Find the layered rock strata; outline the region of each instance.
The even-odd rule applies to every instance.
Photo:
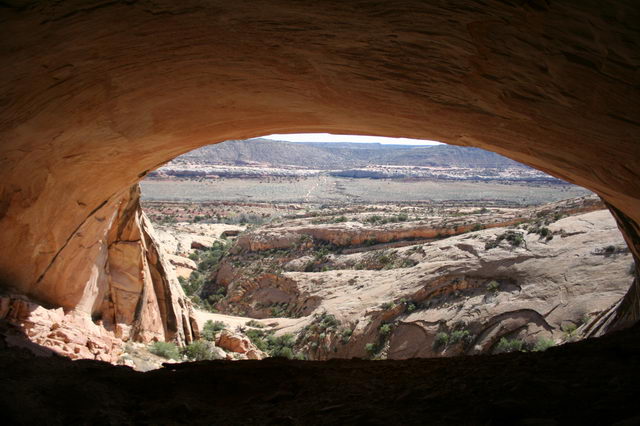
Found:
[[[174,270],[155,238],[152,225],[139,207],[139,187],[135,185],[104,205],[81,225],[34,284],[31,293],[39,296],[31,301],[15,302],[23,299],[9,298],[6,320],[21,327],[37,342],[59,349],[62,354],[83,356],[88,355],[84,350],[77,352],[78,341],[71,339],[71,346],[67,335],[52,331],[68,326],[75,334],[80,334],[84,323],[88,335],[96,334],[106,347],[101,352],[112,358],[116,351],[111,349],[126,341],[148,342],[165,340],[183,344],[190,342],[198,332],[191,304],[178,282]],[[51,335],[43,332],[45,327],[50,327]],[[89,346],[93,346],[91,338],[87,337]]]

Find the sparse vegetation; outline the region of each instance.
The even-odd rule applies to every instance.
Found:
[[[246,321],[245,325],[250,327],[259,328],[263,328],[266,326],[263,324],[255,320],[251,320],[247,322]]]
[[[166,358],[164,359],[179,360],[180,358],[180,353],[177,345],[171,342],[163,342],[159,341],[152,343],[149,347],[149,351],[154,354],[161,357]]]
[[[555,346],[555,342],[551,339],[543,337],[540,337],[536,342],[532,350],[532,351],[537,352],[541,352],[546,350],[551,347]]]
[[[449,340],[449,344],[451,345],[455,344],[459,342],[468,342],[471,336],[470,332],[467,330],[456,330],[451,333]]]
[[[571,322],[568,322],[563,324],[561,328],[564,333],[564,337],[566,341],[572,341],[576,338],[577,326],[577,325]]]
[[[448,345],[449,341],[449,334],[445,332],[440,332],[436,334],[434,342],[434,347],[436,348],[440,348],[445,347]]]
[[[519,232],[509,230],[504,233],[497,236],[492,240],[488,241],[485,245],[485,249],[489,250],[499,246],[502,241],[505,240],[510,243],[511,247],[518,247],[526,243],[523,234]]]
[[[486,288],[488,292],[495,294],[499,291],[500,287],[500,283],[495,280],[491,280],[487,285]]]
[[[296,352],[294,350],[296,339],[294,335],[289,333],[279,336],[275,336],[273,330],[266,330],[250,329],[246,331],[246,335],[257,348],[267,353],[273,357],[282,357],[290,359],[304,359],[304,355]]]
[[[396,303],[392,301],[387,301],[389,302],[385,302],[380,305],[380,308],[384,310],[390,310],[396,307]]]
[[[521,351],[523,348],[524,342],[519,339],[509,339],[505,337],[502,337],[496,346],[494,353],[507,353]]]
[[[196,340],[185,347],[183,351],[184,355],[191,361],[198,361],[220,359],[212,349],[214,344],[205,340]]]
[[[217,321],[207,320],[204,325],[201,333],[203,338],[208,341],[214,341],[217,334],[226,328],[226,326],[222,321]]]
[[[380,335],[385,336],[389,335],[391,332],[392,331],[391,324],[385,323],[379,328],[379,331]]]

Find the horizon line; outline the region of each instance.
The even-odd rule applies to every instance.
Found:
[[[291,134],[273,134],[251,139],[258,139],[260,138],[279,141],[299,143],[312,143],[316,142],[331,143],[375,143],[385,145],[403,145],[426,146],[440,145],[444,143],[438,141],[403,138],[396,138],[376,136],[352,135],[344,135],[325,133],[293,133]]]

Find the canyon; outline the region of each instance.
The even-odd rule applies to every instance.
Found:
[[[527,208],[442,208],[406,206],[369,206],[365,208],[330,208],[282,217],[262,225],[254,225],[231,240],[219,238],[225,225],[200,223],[161,226],[161,231],[185,239],[185,229],[198,230],[215,239],[222,254],[209,270],[192,265],[193,277],[186,270],[182,282],[193,290],[200,307],[216,313],[201,314],[203,319],[217,320],[241,335],[246,333],[258,346],[266,336],[291,336],[291,355],[313,360],[344,358],[402,359],[509,351],[508,341],[524,350],[576,341],[582,338],[603,334],[603,316],[620,301],[633,277],[634,263],[614,220],[599,199],[591,196]],[[167,245],[185,256],[207,248],[179,252],[175,245]],[[198,282],[202,273],[209,276]]]
[[[629,394],[638,380],[636,323],[640,317],[640,281],[639,90],[640,8],[635,1],[505,2],[461,0],[446,4],[411,1],[396,3],[266,0],[233,3],[214,0],[105,2],[72,0],[68,2],[13,0],[0,4],[2,72],[0,87],[0,278],[2,314],[13,321],[26,322],[41,343],[64,352],[106,360],[109,348],[121,341],[173,339],[183,344],[199,335],[190,304],[155,245],[149,224],[136,203],[137,182],[155,169],[188,150],[224,140],[252,138],[276,132],[328,132],[421,138],[490,150],[597,193],[611,212],[635,262],[634,278],[622,300],[598,316],[598,330],[612,335],[536,354],[504,356],[509,375],[498,374],[503,367],[484,358],[418,363],[421,374],[448,367],[462,376],[470,371],[460,363],[479,368],[468,383],[440,372],[442,392],[429,388],[403,394],[412,381],[409,361],[390,361],[373,375],[354,373],[354,386],[371,392],[348,392],[350,407],[340,407],[334,390],[344,385],[341,367],[369,368],[356,362],[317,367],[319,373],[332,371],[333,381],[323,386],[324,403],[316,398],[309,381],[300,396],[282,383],[278,392],[261,394],[261,402],[244,401],[276,423],[315,423],[324,415],[335,423],[370,419],[358,409],[371,406],[368,397],[387,383],[407,409],[421,407],[439,417],[499,423],[532,420],[605,422],[634,421]],[[70,387],[87,379],[86,407],[101,407],[105,396],[114,404],[97,412],[110,420],[179,421],[179,412],[210,413],[196,396],[178,397],[164,408],[151,402],[155,384],[169,382],[172,371],[142,374],[90,361],[33,358],[2,340],[3,375],[13,386],[2,392],[1,407],[14,422],[28,422],[37,413],[46,414],[52,423],[88,422],[96,415],[81,409],[74,418],[71,400],[56,402],[39,391],[60,396],[46,376],[60,378]],[[536,410],[523,402],[529,394],[519,383],[541,375],[562,385],[582,411],[573,419],[546,395],[540,398],[552,405]],[[197,377],[199,371],[210,377],[244,367],[194,366],[181,370]],[[292,386],[313,364],[287,375],[287,366],[276,363],[260,368],[285,375]],[[484,375],[500,378],[490,382],[500,398],[475,397]],[[380,406],[378,421],[403,418],[387,397]],[[469,392],[464,405],[475,415],[453,414],[455,390]],[[133,397],[151,411],[132,410],[125,400],[136,387],[148,397]],[[116,394],[93,380],[100,375],[106,380],[127,383]],[[308,401],[316,415],[310,420],[292,399]],[[491,252],[499,252],[516,237],[505,236]],[[469,408],[479,399],[495,411]],[[49,384],[39,388],[30,371]],[[548,393],[548,385],[539,383],[535,393]],[[615,243],[613,256],[625,255]],[[607,389],[608,397],[598,396],[595,390]],[[411,414],[410,423],[425,419]],[[251,417],[256,424],[268,418]]]

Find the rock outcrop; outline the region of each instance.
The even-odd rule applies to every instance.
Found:
[[[0,16],[5,36],[0,38],[3,66],[0,96],[0,279],[2,286],[54,305],[94,313],[113,313],[114,322],[134,319],[118,308],[101,308],[106,279],[101,267],[108,257],[122,278],[145,271],[143,256],[138,256],[137,271],[122,263],[139,249],[123,240],[107,248],[108,230],[123,192],[151,170],[182,153],[212,142],[282,132],[321,131],[420,138],[488,149],[597,192],[613,208],[636,260],[640,258],[640,175],[640,93],[638,88],[640,7],[636,1],[572,2],[484,2],[466,1],[435,3],[425,1],[352,3],[325,0],[302,4],[283,0],[252,2],[189,0],[185,2],[20,1],[3,3]],[[189,327],[178,315],[163,325],[166,313],[152,313],[153,292],[145,290],[141,306],[145,323],[128,324],[120,333],[153,338]],[[638,320],[640,313],[638,280],[607,327],[625,326]],[[124,297],[142,290],[139,284],[112,292]],[[134,306],[133,299],[117,302]]]
[[[124,341],[148,342],[165,340],[183,344],[190,342],[198,332],[191,305],[178,282],[174,270],[156,241],[152,225],[141,210],[139,202],[139,189],[136,185],[120,197],[105,205],[101,214],[90,218],[79,228],[38,280],[35,287],[45,287],[45,291],[39,293],[40,298],[25,302],[34,313],[28,316],[23,305],[12,302],[10,312],[6,318],[15,325],[24,326],[26,334],[37,342],[59,349],[59,352],[81,357],[90,355],[82,346],[88,346],[90,351],[97,347],[101,359],[117,357],[116,347]],[[87,337],[82,335],[82,325],[86,326]],[[48,327],[52,329],[51,335],[43,332]],[[100,234],[100,240],[94,241],[96,232]],[[40,305],[53,306],[55,309],[46,309]],[[102,345],[95,341],[105,341]]]
[[[43,307],[20,296],[1,296],[0,301],[0,319],[5,321],[21,330],[31,341],[60,355],[66,356],[72,359],[94,359],[112,363],[116,363],[122,353],[123,341],[115,336],[114,332],[106,330],[100,322],[94,323],[88,314],[76,311],[65,313],[62,308],[48,309]]]
[[[253,345],[249,338],[238,334],[224,330],[217,336],[216,343],[217,346],[227,351],[245,355],[247,359],[258,360],[266,358],[268,355],[263,352]]]
[[[500,352],[514,349],[511,345],[539,350],[588,335],[615,310],[633,278],[633,260],[612,216],[591,198],[560,202],[531,209],[509,209],[502,218],[515,225],[478,230],[427,241],[405,241],[400,245],[371,245],[355,249],[326,245],[327,241],[308,236],[317,228],[284,223],[245,233],[218,270],[213,285],[227,288],[226,297],[215,306],[224,312],[238,312],[258,318],[285,316],[274,320],[280,333],[292,333],[297,336],[296,350],[311,359],[370,357],[400,359]],[[489,225],[498,225],[503,214],[495,211],[462,215],[467,220],[482,226],[483,215]],[[401,225],[408,234],[412,227],[426,228],[426,224],[409,220]],[[452,227],[457,226],[460,219],[443,210]],[[260,240],[260,251],[256,253],[246,241]],[[348,233],[361,225],[354,222],[343,222]],[[377,230],[382,233],[398,224],[387,224]],[[339,225],[330,225],[332,232],[339,236]],[[295,244],[282,245],[296,234]]]

